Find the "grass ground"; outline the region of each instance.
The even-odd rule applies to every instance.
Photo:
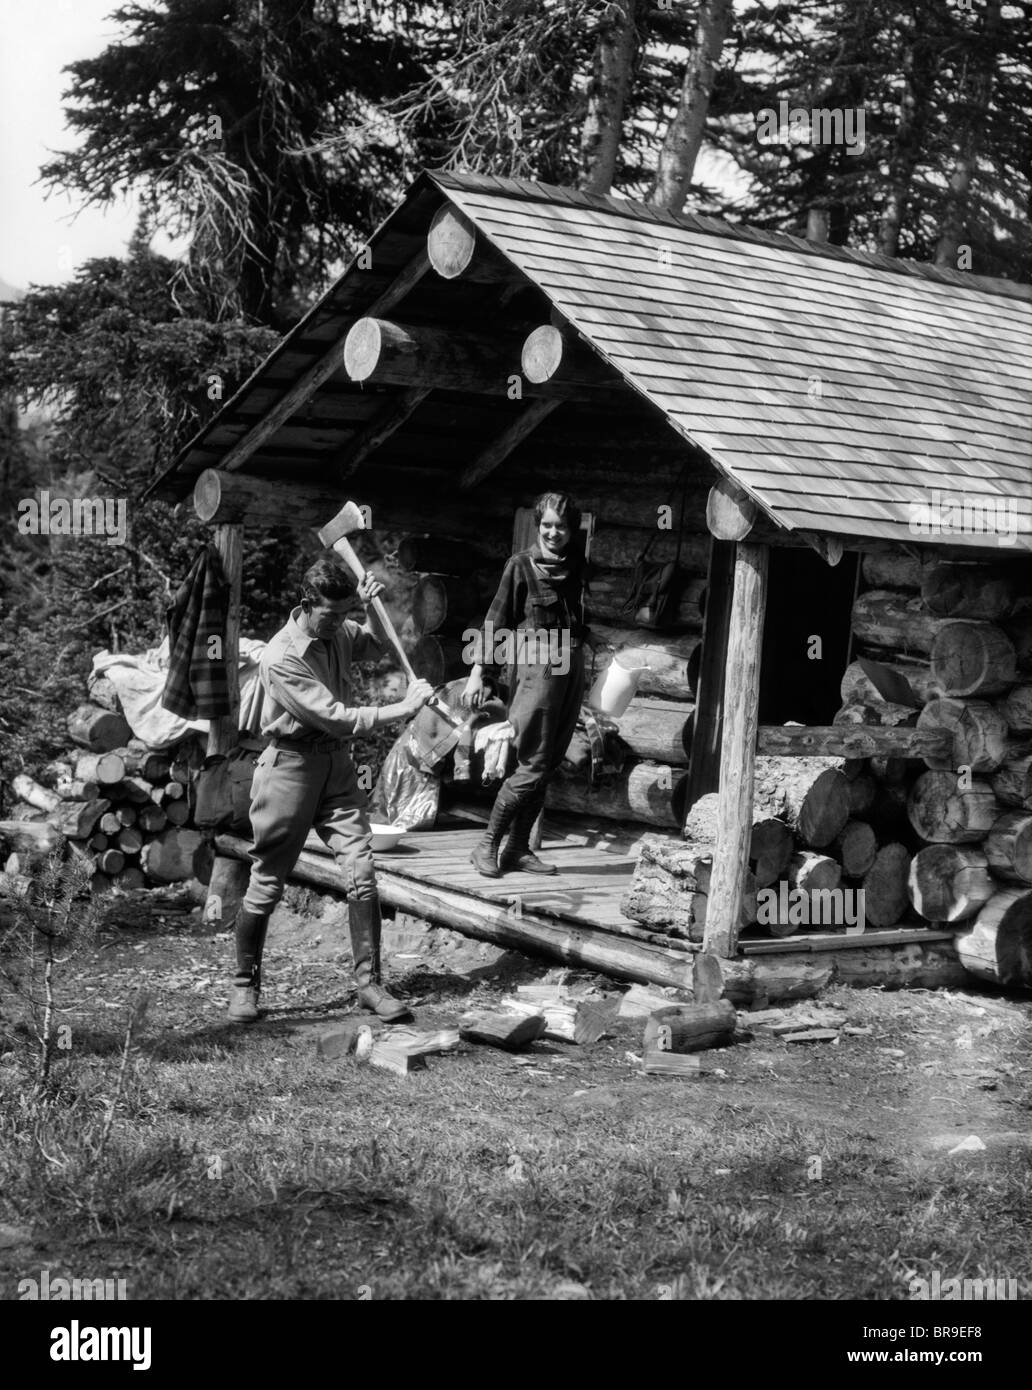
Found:
[[[47,1101],[34,1099],[26,1078],[24,1036],[0,1056],[0,1297],[12,1298],[25,1277],[124,1277],[130,1299],[907,1299],[912,1278],[1015,1278],[1024,1299],[1032,1290],[1027,1192],[1032,1168],[1032,1087],[1027,1066],[1032,1003],[985,992],[832,992],[856,1029],[835,1044],[794,1045],[759,1037],[708,1056],[714,1070],[695,1080],[645,1078],[635,1062],[643,1025],[624,1021],[591,1048],[541,1042],[523,1057],[467,1046],[407,1079],[316,1054],[316,1037],[353,1006],[349,961],[340,928],[311,895],[297,894],[274,922],[267,959],[267,1020],[247,1031],[223,1024],[230,943],[184,913],[103,928],[90,954],[65,967],[59,983],[72,1047],[58,1054],[55,1085]],[[468,1004],[543,975],[547,966],[442,932],[422,937],[395,932],[391,974],[417,1003],[418,1021],[432,1027],[451,1024]],[[153,994],[105,1147],[100,1139],[118,1069],[128,999],[142,986]],[[986,1148],[949,1157],[958,1141],[975,1133]]]

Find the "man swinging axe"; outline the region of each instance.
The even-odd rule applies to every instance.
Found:
[[[264,696],[260,728],[270,741],[260,758],[254,776],[251,821],[254,839],[249,885],[235,925],[237,970],[232,986],[229,1019],[238,1024],[257,1020],[262,956],[268,922],[312,827],[333,852],[347,893],[350,936],[360,1005],[389,1023],[411,1016],[409,1010],[383,986],[380,976],[380,913],[365,796],[348,750],[351,738],[383,725],[409,719],[434,695],[427,681],[413,678],[402,701],[381,706],[355,706],[350,700],[351,662],[379,658],[384,645],[394,646],[398,640],[378,596],[384,588],[356,562],[357,594],[367,612],[364,625],[344,616],[356,587],[337,561],[327,554],[312,565],[303,578],[300,605],[268,643],[259,663]],[[320,534],[337,551],[344,550],[335,536],[328,540]]]

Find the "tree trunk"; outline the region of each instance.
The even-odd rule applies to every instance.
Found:
[[[1002,630],[992,624],[958,619],[942,622],[931,647],[931,666],[933,677],[946,695],[967,696],[1002,694],[1018,680],[1014,646]]]
[[[840,769],[841,760],[821,758],[762,758],[755,760],[755,805],[771,815],[785,820],[808,848],[821,848],[829,844],[844,828],[850,814],[849,781]]]
[[[636,757],[677,766],[687,766],[690,760],[693,706],[683,702],[636,698],[618,721],[618,737]]]
[[[908,892],[911,904],[922,917],[932,923],[948,923],[963,920],[975,915],[997,890],[997,886],[989,875],[986,856],[980,847],[957,845],[932,845],[919,851],[911,861],[908,883]]]
[[[132,730],[122,715],[103,709],[91,704],[82,704],[69,717],[67,726],[69,735],[74,743],[93,752],[106,752],[125,744],[132,735]]]
[[[608,194],[612,187],[620,151],[624,110],[631,79],[637,40],[635,25],[636,0],[616,0],[607,6],[600,22],[594,57],[592,78],[588,93],[588,108],[581,134],[581,190],[588,193]]]
[[[1032,988],[1032,890],[1020,888],[1006,888],[995,894],[982,909],[972,929],[954,937],[959,957],[965,968],[977,977],[1008,987]]]
[[[732,0],[700,0],[694,43],[688,62],[677,109],[667,130],[660,153],[655,181],[648,201],[657,207],[678,212],[683,210],[703,138],[716,69],[732,17]]]
[[[1004,761],[1008,750],[1007,725],[1003,714],[988,702],[944,697],[930,701],[922,711],[917,722],[918,729],[948,730],[953,738],[952,750],[944,756],[924,755],[927,766],[935,769],[969,767],[973,772],[984,773],[993,771]]]
[[[877,665],[890,673],[890,677],[906,682],[916,701],[922,705],[940,693],[932,679],[930,664],[926,661],[887,663],[878,661]],[[840,693],[844,704],[861,703],[876,706],[885,699],[858,661],[854,661],[846,669],[840,685]],[[898,693],[906,694],[905,688]]]
[[[877,840],[873,829],[867,822],[851,818],[847,823],[843,830],[835,839],[832,847],[841,864],[843,873],[850,878],[862,878],[873,865],[877,850]]]
[[[642,842],[632,881],[621,903],[621,911],[628,917],[650,928],[692,941],[703,940],[712,868],[713,844],[692,844],[657,836],[648,836]],[[757,911],[755,882],[750,872],[747,876],[743,892],[742,927],[747,926],[756,920]]]
[[[1023,735],[1032,735],[1032,683],[1016,686],[998,703],[998,707],[1012,733]]]
[[[751,830],[748,854],[749,864],[757,888],[763,888],[776,881],[786,869],[793,853],[793,839],[791,829],[784,821],[754,808],[754,818]],[[693,804],[684,824],[685,839],[699,845],[713,846],[717,840],[719,793],[708,793]]]
[[[1032,755],[1023,752],[1026,745],[1021,745],[1021,751],[1013,750],[1012,754],[993,774],[990,779],[990,784],[997,799],[1006,805],[1026,809],[1032,809]]]
[[[936,616],[946,618],[964,618],[994,623],[1007,615],[1013,606],[1015,594],[1013,581],[1007,573],[977,563],[939,563],[926,568],[922,579],[921,595],[928,609]]]
[[[644,1049],[667,1053],[682,1054],[728,1045],[732,1040],[736,1024],[736,1013],[733,1004],[726,998],[713,1003],[673,1005],[654,1012],[647,1018],[644,1034]]]
[[[984,848],[989,865],[998,876],[1010,881],[1032,884],[1032,815],[1021,812],[1007,812],[995,822],[985,842]]]
[[[647,761],[627,765],[617,777],[593,788],[583,779],[569,777],[561,771],[548,785],[546,808],[586,816],[596,816],[606,820],[631,821],[663,827],[679,828],[687,786],[687,773],[685,769]]]
[[[907,801],[907,811],[911,824],[921,838],[932,843],[958,844],[980,842],[987,835],[999,813],[995,795],[991,786],[985,781],[973,780],[969,789],[962,787],[957,773],[947,770],[930,770],[921,776],[911,789]]]
[[[877,852],[873,865],[863,879],[865,922],[878,927],[895,926],[900,920],[908,904],[907,887],[911,856],[905,846],[896,843],[886,845]]]
[[[1001,0],[985,0],[980,33],[975,44],[967,44],[962,73],[971,68],[970,89],[960,113],[959,152],[949,181],[935,254],[935,264],[955,270],[959,268],[958,255],[970,210],[972,185],[978,174],[979,159],[983,149],[997,67],[1001,21]]]
[[[919,596],[887,590],[872,590],[859,596],[854,603],[852,615],[852,628],[855,636],[861,643],[902,653],[927,655],[931,650],[937,632],[943,625],[943,621],[929,614]]]

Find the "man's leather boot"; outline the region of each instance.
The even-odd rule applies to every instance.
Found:
[[[251,1023],[258,1019],[258,1003],[261,985],[261,965],[270,914],[251,912],[241,908],[237,915],[234,927],[237,961],[237,970],[231,986],[228,1019],[235,1023]]]
[[[499,878],[503,874],[498,862],[498,853],[501,842],[520,808],[520,800],[504,782],[498,793],[483,837],[471,853],[471,861],[480,874],[490,878]]]
[[[542,789],[537,791],[519,808],[513,819],[508,841],[500,860],[500,867],[506,871],[513,870],[548,875],[557,874],[556,866],[539,858],[529,847],[530,835],[537,817],[544,805],[545,793]]]
[[[411,1012],[405,1004],[393,997],[381,982],[380,948],[381,918],[379,900],[375,899],[350,899],[348,906],[354,970],[359,989],[358,998],[361,1006],[386,1022],[394,1023],[411,1016]]]

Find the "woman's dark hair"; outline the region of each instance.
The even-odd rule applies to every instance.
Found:
[[[329,556],[322,556],[306,571],[301,581],[300,596],[302,600],[308,599],[314,604],[324,601],[336,601],[349,598],[355,593],[355,587],[349,575],[339,563]]]
[[[572,538],[576,538],[580,528],[581,520],[580,510],[569,494],[564,492],[544,492],[536,500],[534,506],[535,525],[539,527],[545,512],[550,508],[569,526]]]

